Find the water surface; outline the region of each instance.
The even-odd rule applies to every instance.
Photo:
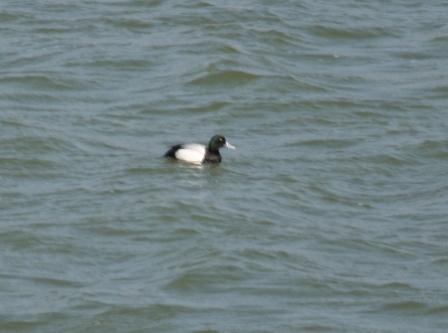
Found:
[[[448,47],[447,4],[442,1],[286,1],[276,4],[266,1],[56,1],[43,0],[30,2],[4,1],[0,6],[0,327],[2,332],[223,332],[446,332],[448,328],[448,222],[448,134],[447,105]],[[238,150],[224,152],[222,165],[197,167],[166,161],[161,157],[169,145],[187,141],[206,143],[216,133],[223,133]]]

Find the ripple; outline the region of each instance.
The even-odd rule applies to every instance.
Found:
[[[424,52],[420,52],[404,51],[400,51],[395,54],[396,56],[406,60],[423,60],[430,59],[431,57],[428,53]]]
[[[426,158],[433,158],[439,160],[446,160],[448,157],[448,140],[442,139],[440,140],[425,140],[422,142],[415,145],[408,147],[418,156],[422,156]]]
[[[198,77],[188,82],[195,85],[208,86],[227,86],[242,85],[247,84],[254,80],[256,80],[259,76],[255,74],[248,72],[240,70],[227,70],[223,71],[205,74]]]
[[[402,282],[387,282],[389,283],[385,283],[373,286],[372,287],[376,289],[383,289],[397,291],[397,290],[412,291],[417,291],[417,289],[413,286],[410,284]]]
[[[383,309],[387,311],[399,312],[412,313],[419,313],[424,310],[428,310],[430,308],[425,303],[414,301],[408,300],[410,301],[404,301],[389,303],[383,305]]]
[[[6,11],[1,11],[0,14],[0,22],[1,20],[4,24],[5,23],[16,20],[19,18],[20,18],[20,16]]]
[[[446,44],[444,43],[448,42],[448,32],[447,34],[440,36],[433,37],[430,41],[430,42],[437,43],[441,43]]]
[[[444,98],[442,99],[448,98],[448,86],[444,85],[440,86],[438,86],[432,89],[433,97],[436,98]]]
[[[245,275],[244,271],[240,267],[233,265],[227,265],[225,266],[220,266],[204,267],[199,269],[189,270],[181,273],[165,285],[166,290],[174,290],[182,292],[192,291],[211,290],[219,291],[220,285],[224,288],[227,283],[235,283],[239,281],[242,281]]]
[[[50,89],[59,90],[70,90],[76,87],[77,88],[79,87],[79,83],[77,80],[67,79],[63,79],[53,73],[28,73],[26,74],[13,74],[5,75],[0,78],[0,84],[17,84],[21,86],[29,87],[29,89],[46,90]]]
[[[0,164],[3,168],[8,169],[6,168],[14,169],[17,173],[22,168],[26,167],[32,169],[39,170],[37,169],[48,170],[56,168],[61,164],[56,162],[45,159],[31,158],[22,158],[4,157],[0,157]]]
[[[207,102],[203,104],[197,103],[193,106],[185,106],[184,109],[186,112],[197,113],[202,113],[211,112],[213,113],[226,108],[227,107],[231,105],[231,103],[226,101],[213,101],[211,102]]]
[[[311,324],[307,325],[303,325],[299,328],[301,332],[337,332],[336,327],[327,325],[319,324]]]
[[[130,59],[121,58],[119,59],[99,59],[89,62],[81,64],[77,64],[79,65],[91,67],[96,69],[99,68],[103,68],[123,71],[134,70],[139,70],[137,71],[143,70],[150,67],[152,63],[150,60],[140,59],[136,59],[128,58]]]
[[[24,135],[22,136],[0,140],[0,143],[5,151],[13,152],[18,155],[29,153],[46,154],[61,152],[65,153],[70,152],[72,153],[81,151],[71,141],[56,135],[47,136],[39,135]],[[43,156],[37,157],[25,157],[26,159],[37,160],[35,161],[43,160]]]
[[[123,28],[131,30],[145,30],[149,29],[153,27],[153,22],[146,20],[132,18],[114,19],[108,18],[104,20],[106,21],[105,22],[111,25],[119,28]]]
[[[345,39],[349,40],[358,39],[367,39],[385,37],[396,37],[389,29],[382,27],[362,27],[342,28],[337,26],[321,25],[314,25],[309,28],[309,32],[319,37],[322,37],[334,39]]]
[[[438,306],[434,306],[430,308],[427,312],[428,314],[433,315],[448,315],[448,305],[442,305]]]
[[[297,147],[304,146],[314,148],[320,148],[318,147],[327,148],[338,149],[343,148],[347,148],[359,144],[359,140],[347,139],[328,138],[324,139],[311,139],[300,141],[292,143],[287,146]]]
[[[448,256],[445,256],[441,257],[433,259],[433,263],[437,265],[440,265],[448,267]]]

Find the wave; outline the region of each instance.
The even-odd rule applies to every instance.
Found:
[[[251,73],[246,71],[238,70],[224,70],[222,71],[209,73],[201,75],[194,79],[189,82],[191,84],[205,86],[214,86],[219,85],[228,86],[243,85],[248,83],[259,78],[259,75]]]

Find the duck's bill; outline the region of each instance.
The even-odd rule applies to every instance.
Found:
[[[236,149],[236,147],[232,145],[228,142],[227,141],[225,147],[229,149]]]

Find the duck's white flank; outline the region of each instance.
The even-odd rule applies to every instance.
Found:
[[[175,156],[177,159],[192,163],[196,163],[199,164],[203,162],[206,152],[206,148],[204,145],[198,144],[186,144],[180,149],[179,149],[175,152]]]

